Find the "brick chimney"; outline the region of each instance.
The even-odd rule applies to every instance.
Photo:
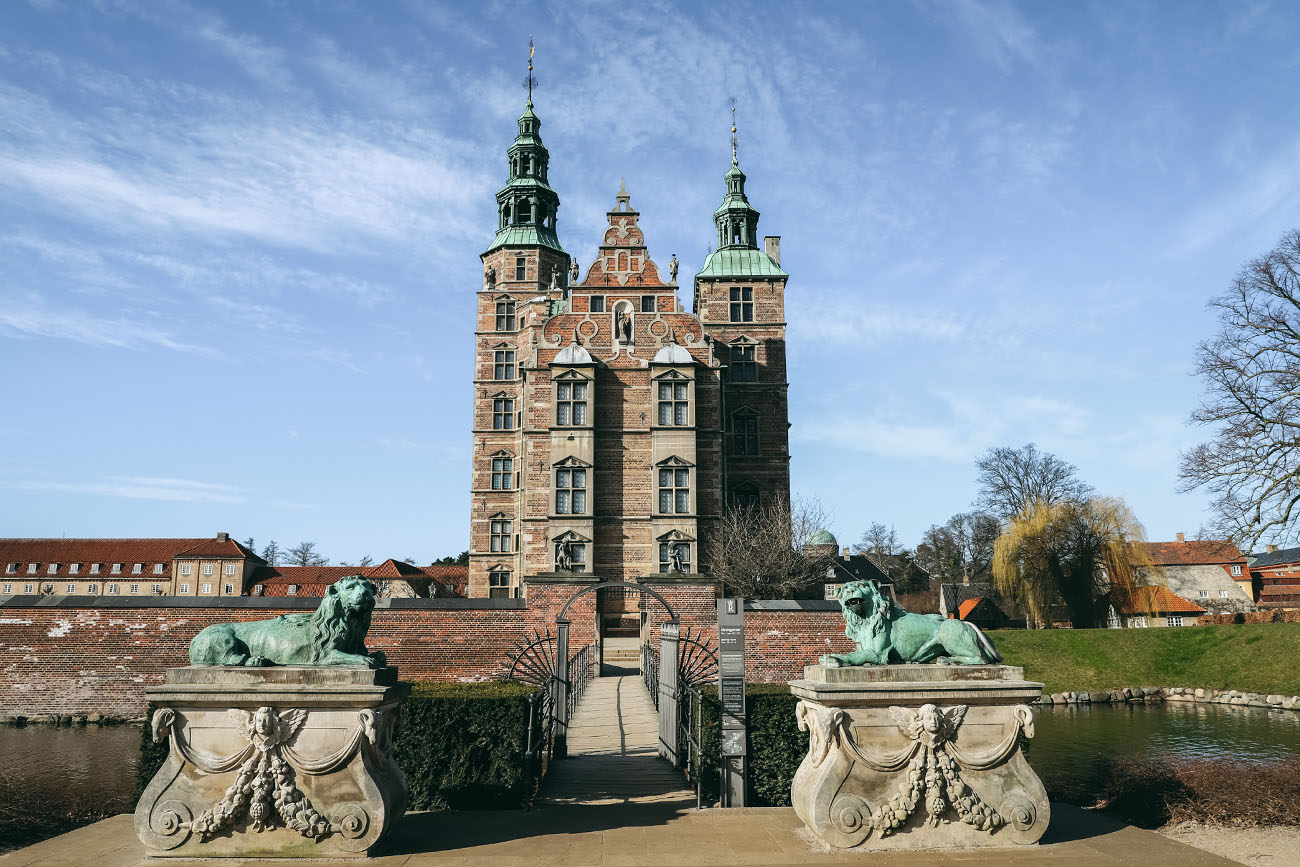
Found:
[[[1176,535],[1176,541],[1179,543],[1185,543],[1185,536],[1184,532],[1177,532]]]
[[[1266,553],[1275,553],[1278,549],[1277,545],[1273,544],[1266,544],[1265,549]]]
[[[780,263],[780,236],[765,236],[764,241],[765,251],[779,267]]]
[[[223,542],[229,541],[229,534],[226,532],[219,532],[216,537],[216,541]]]
[[[849,548],[844,548],[842,556],[845,560],[850,559],[851,553]]]

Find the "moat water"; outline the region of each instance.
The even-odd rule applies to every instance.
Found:
[[[1063,791],[1103,757],[1132,755],[1151,758],[1220,759],[1265,763],[1300,756],[1300,712],[1210,705],[1172,704],[1154,705],[1039,707],[1036,713],[1036,734],[1031,743],[1029,760],[1051,792]],[[83,803],[88,798],[130,810],[139,751],[140,730],[137,726],[57,728],[46,726],[29,726],[22,728],[0,727],[0,780],[10,792],[26,792]]]

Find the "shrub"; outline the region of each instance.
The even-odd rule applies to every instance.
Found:
[[[528,732],[529,698],[535,688],[508,682],[485,683],[418,683],[403,704],[392,752],[405,776],[411,793],[408,808],[436,810],[514,808],[528,804],[537,785],[526,754]],[[154,744],[148,723],[142,729],[136,798],[166,760],[168,744]],[[148,708],[150,720],[155,707]]]
[[[783,683],[754,683],[746,685],[746,708],[748,728],[748,765],[752,803],[756,806],[790,806],[790,782],[808,749],[808,733],[798,731],[795,708],[799,701]],[[720,705],[716,687],[705,688],[701,717],[703,766],[702,790],[705,802],[715,802],[719,797],[720,737]]]

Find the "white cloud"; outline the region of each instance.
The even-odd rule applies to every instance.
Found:
[[[0,336],[15,338],[41,337],[68,340],[93,346],[139,350],[149,348],[159,348],[203,355],[216,355],[210,348],[179,339],[169,332],[148,324],[123,317],[108,318],[100,317],[75,309],[50,309],[33,295],[26,298],[0,296]]]
[[[153,477],[107,476],[103,481],[74,483],[50,481],[32,481],[19,484],[21,489],[108,496],[113,497],[178,502],[235,504],[246,502],[247,498],[241,488],[232,485],[173,478]]]

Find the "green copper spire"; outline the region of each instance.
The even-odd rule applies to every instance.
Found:
[[[731,136],[732,164],[724,178],[727,190],[722,205],[713,213],[718,232],[718,249],[737,248],[757,249],[757,225],[759,213],[748,201],[744,190],[746,175],[739,169],[737,150],[737,140],[735,120],[735,102],[733,98],[731,106],[732,117]]]
[[[559,205],[558,195],[547,183],[549,155],[539,136],[541,121],[533,111],[532,90],[535,83],[532,74],[533,45],[531,40],[527,83],[529,96],[523,113],[518,120],[518,135],[507,152],[509,173],[506,185],[497,193],[498,211],[498,233],[485,253],[506,245],[538,245],[564,252],[556,235],[556,218]]]

